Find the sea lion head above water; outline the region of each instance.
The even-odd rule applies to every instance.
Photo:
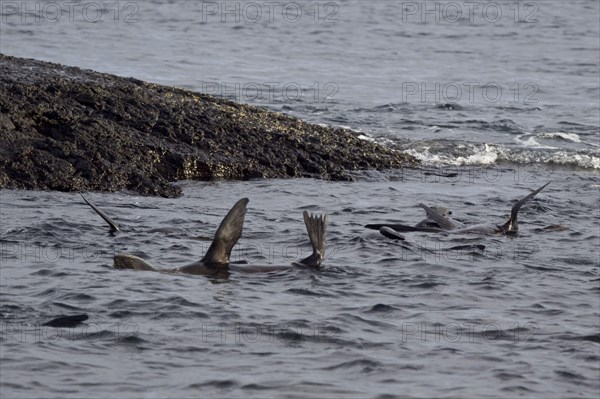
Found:
[[[449,218],[437,210],[440,208],[428,207],[422,203],[418,205],[427,212],[427,219],[431,219],[438,226],[424,225],[411,226],[402,224],[370,224],[365,226],[366,228],[379,230],[383,227],[387,227],[399,232],[427,232],[449,234],[455,234],[468,233],[485,235],[492,234],[513,235],[518,232],[518,213],[521,207],[533,198],[547,186],[551,183],[547,183],[536,190],[535,190],[519,200],[512,206],[509,219],[506,223],[499,225],[488,223],[466,226]]]

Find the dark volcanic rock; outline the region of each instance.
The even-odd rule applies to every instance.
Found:
[[[349,171],[370,168],[396,168],[415,164],[416,160],[405,154],[360,139],[352,132],[309,124],[295,118],[262,109],[183,90],[61,65],[0,55],[0,188],[48,189],[65,191],[130,189],[146,194],[177,196],[181,190],[169,183],[181,179],[231,179],[305,177],[339,180],[350,180]]]

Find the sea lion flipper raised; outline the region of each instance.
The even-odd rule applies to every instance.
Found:
[[[216,232],[212,242],[207,252],[201,262],[205,264],[228,264],[231,251],[241,236],[246,212],[246,207],[249,201],[247,198],[242,198],[234,205],[224,218]]]
[[[325,255],[325,243],[326,235],[327,215],[315,216],[317,215],[309,215],[307,211],[303,211],[303,216],[306,227],[313,250],[313,253],[308,257],[296,263],[304,266],[315,267],[319,267],[323,260]]]
[[[455,228],[454,224],[443,215],[437,210],[433,208],[429,207],[422,203],[419,203],[419,207],[425,210],[427,217],[433,220],[438,224],[441,229],[447,230],[451,230]]]
[[[511,215],[508,221],[504,225],[500,227],[500,233],[505,234],[509,234],[518,232],[518,223],[517,219],[518,213],[521,207],[527,202],[544,189],[550,182],[546,183],[546,184],[517,201],[513,206],[511,210]]]
[[[110,232],[112,233],[118,231],[119,231],[119,226],[112,220],[102,211],[96,206],[91,202],[86,199],[83,195],[84,194],[80,194],[83,199],[99,216],[107,222],[110,228]]]

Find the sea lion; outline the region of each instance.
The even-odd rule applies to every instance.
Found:
[[[417,223],[414,227],[417,228],[436,228],[445,230],[449,230],[456,228],[465,227],[462,223],[454,220],[449,217],[452,213],[449,209],[442,207],[433,207],[429,208],[421,204],[418,205],[426,211],[426,218]],[[384,236],[391,239],[405,241],[405,237],[401,235],[395,230],[387,225],[381,225],[378,230]],[[443,215],[443,218],[439,219],[439,215]],[[367,225],[370,226],[374,226],[373,228],[378,225]],[[436,212],[431,212],[430,209],[432,209]]]
[[[246,207],[249,201],[247,198],[242,198],[233,206],[222,221],[214,236],[211,245],[202,259],[180,268],[161,271],[202,275],[227,276],[229,271],[258,272],[265,272],[290,269],[294,267],[308,267],[318,269],[323,261],[325,253],[325,246],[327,215],[320,216],[310,215],[305,210],[303,216],[313,251],[311,255],[306,258],[285,266],[242,266],[230,262],[230,255],[233,248],[241,236],[246,212]],[[128,254],[116,254],[114,258],[114,268],[153,271],[160,271],[141,258]],[[86,201],[110,225],[108,217],[102,216],[101,211],[90,202]]]
[[[451,230],[466,227],[463,223],[457,221],[451,218],[452,213],[449,209],[442,207],[428,207],[421,203],[418,206],[425,210],[426,214],[426,218],[416,224],[414,227],[436,227],[445,230]],[[442,218],[439,217],[441,214]]]
[[[518,216],[518,212],[522,206],[545,188],[549,183],[546,184],[517,201],[513,206],[511,210],[511,214],[508,221],[502,225],[487,224],[487,223],[470,226],[460,227],[454,222],[435,209],[422,204],[418,205],[425,210],[429,219],[432,219],[439,227],[419,226],[420,227],[400,224],[369,224],[364,227],[381,231],[384,226],[397,232],[428,232],[450,234],[455,234],[470,233],[486,235],[495,234],[511,235],[518,233],[518,225],[517,220]]]

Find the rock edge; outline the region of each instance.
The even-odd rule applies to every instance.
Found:
[[[362,139],[352,131],[306,123],[299,119],[259,108],[180,89],[58,64],[0,55],[0,188],[71,191],[113,191],[128,189],[144,194],[174,197],[181,194],[181,188],[170,183],[182,179],[202,180],[307,177],[334,180],[352,180],[351,171],[373,168],[383,169],[415,166],[418,160],[406,154]]]

